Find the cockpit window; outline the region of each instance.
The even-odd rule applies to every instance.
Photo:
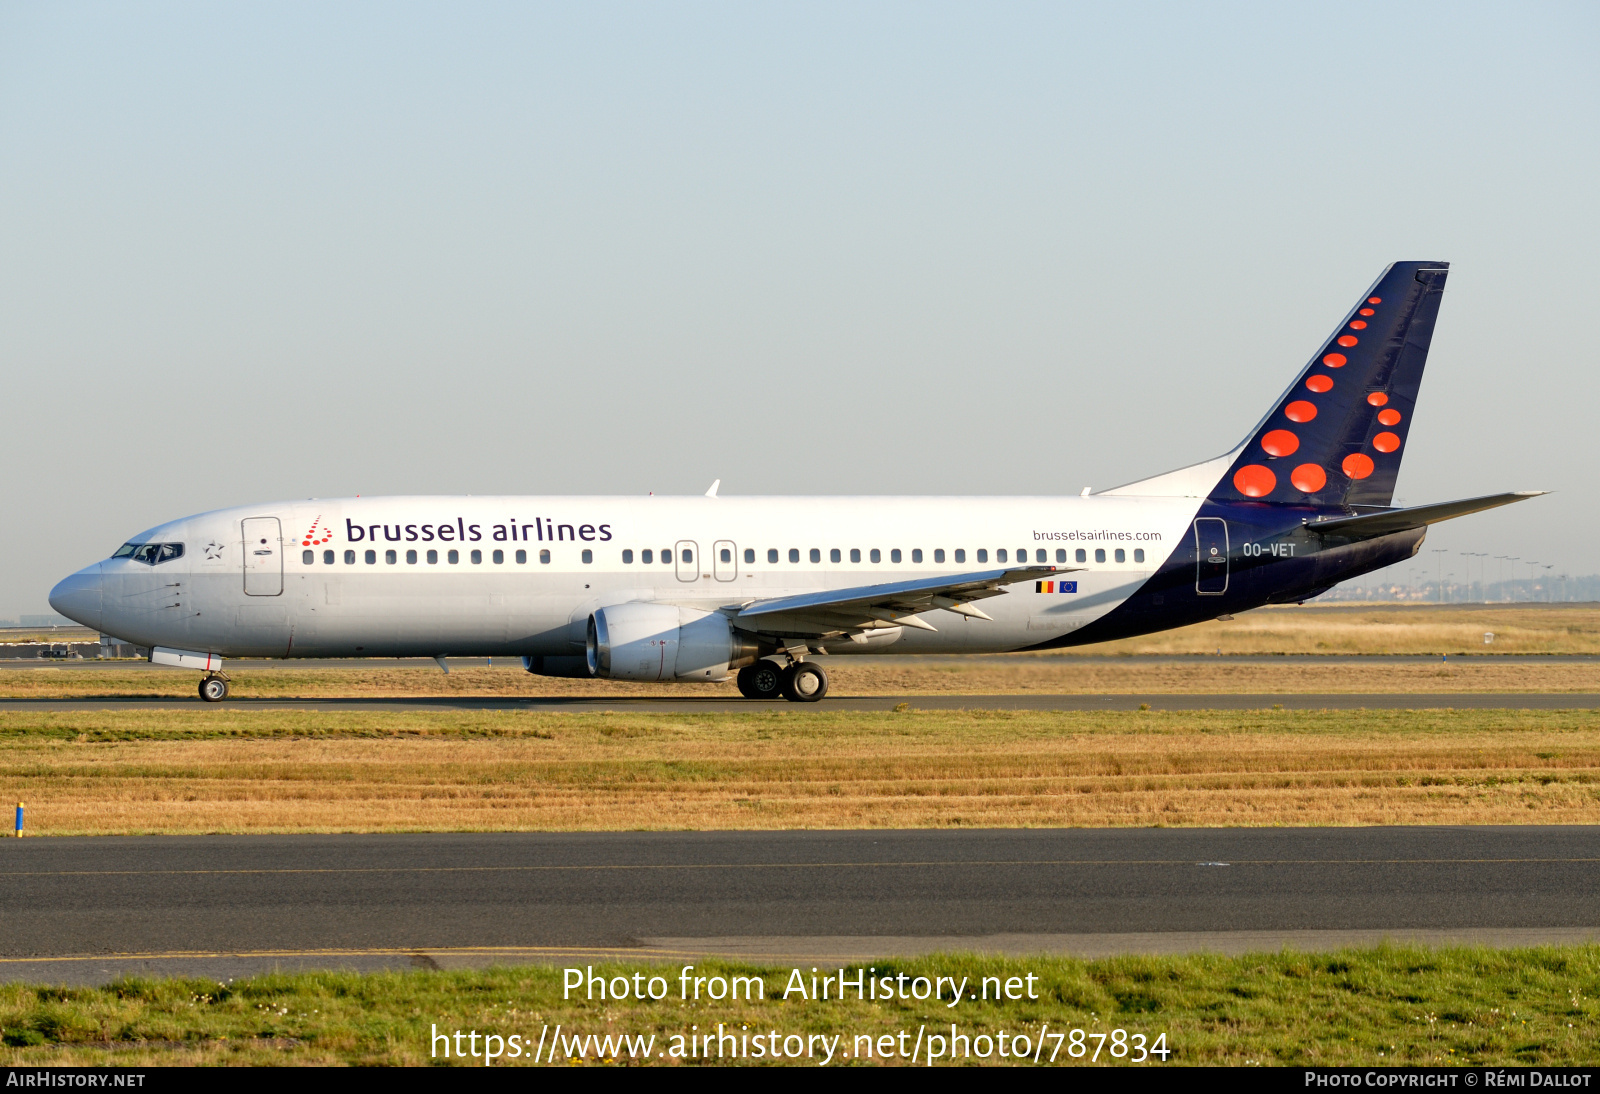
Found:
[[[151,565],[182,557],[184,553],[184,545],[180,543],[146,543],[142,544],[129,542],[117,549],[112,558],[128,558]]]

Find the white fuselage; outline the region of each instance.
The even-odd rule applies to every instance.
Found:
[[[966,572],[1025,561],[1072,567],[1070,593],[1028,582],[982,602],[990,621],[938,610],[923,617],[935,630],[907,629],[892,642],[840,643],[829,653],[1003,651],[1033,646],[1071,633],[1121,604],[1186,541],[1200,501],[1193,497],[478,497],[420,496],[321,500],[253,506],[212,512],[163,524],[134,538],[133,543],[183,544],[181,556],[152,563],[128,556],[95,563],[58,586],[59,606],[75,619],[129,642],[227,656],[305,657],[494,655],[563,656],[583,653],[586,620],[594,609],[641,600],[716,611],[770,598]]]

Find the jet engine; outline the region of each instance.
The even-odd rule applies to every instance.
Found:
[[[648,603],[630,603],[597,609],[588,619],[586,653],[588,669],[593,675],[606,678],[642,681],[720,681],[726,679],[730,671],[754,662],[761,651],[754,641],[734,630],[723,614],[672,605]]]

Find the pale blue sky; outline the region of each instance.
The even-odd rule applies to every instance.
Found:
[[[1598,571],[1595,317],[1600,150],[1600,9],[1591,4],[1106,5],[94,4],[0,5],[0,361],[7,395],[0,444],[12,531],[0,543],[0,617],[43,610],[49,584],[154,522],[219,506],[292,497],[409,492],[700,492],[716,476],[731,493],[1077,493],[1190,463],[1233,446],[1388,260],[1447,259],[1454,265],[1398,495],[1410,504],[1512,488],[1558,488],[1560,495],[1436,528],[1426,546],[1540,557],[1578,574]]]

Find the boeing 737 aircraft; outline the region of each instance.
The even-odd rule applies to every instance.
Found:
[[[1430,524],[1537,495],[1532,490],[1404,509],[1390,506],[1447,274],[1446,262],[1398,262],[1364,293],[1245,441],[1224,456],[1110,490],[1064,497],[717,497],[594,497],[560,496],[344,498],[258,505],[206,513],[158,525],[55,586],[49,601],[58,613],[150,651],[154,663],[201,670],[200,697],[211,702],[227,697],[223,658],[435,657],[520,655],[532,674],[646,681],[721,682],[734,672],[745,696],[810,702],[827,694],[827,675],[811,654],[994,652],[1049,649],[1161,631],[1268,604],[1305,601],[1343,581],[1415,555]]]

